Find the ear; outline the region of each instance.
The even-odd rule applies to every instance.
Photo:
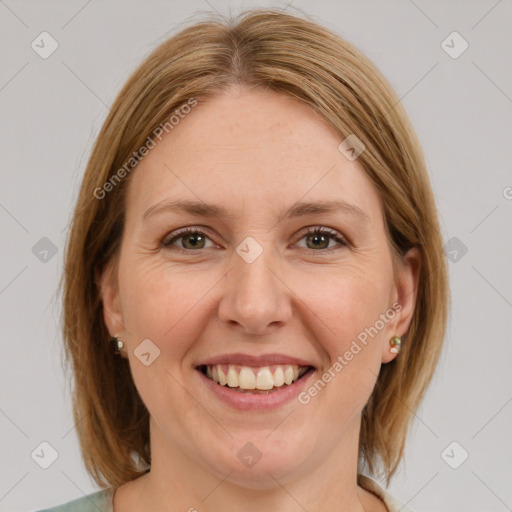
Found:
[[[96,272],[96,280],[100,289],[100,296],[103,307],[103,315],[104,321],[110,336],[118,336],[122,339],[125,332],[124,323],[119,292],[118,279],[117,264],[113,262],[109,262],[101,273]]]
[[[402,337],[407,333],[414,314],[415,309],[421,264],[421,256],[419,251],[416,247],[412,247],[401,259],[395,281],[395,285],[391,295],[391,302],[390,306],[396,313],[395,317],[389,323],[386,337],[383,344],[382,351],[382,363],[387,363],[394,359],[398,354],[394,354],[390,352],[391,346],[389,342],[394,335]]]

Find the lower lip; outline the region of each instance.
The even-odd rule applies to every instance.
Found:
[[[223,402],[239,410],[268,410],[277,408],[297,397],[314,373],[314,369],[310,369],[302,378],[290,385],[285,385],[278,390],[265,394],[256,393],[252,394],[236,391],[228,387],[216,383],[197,369],[200,377],[209,390]]]

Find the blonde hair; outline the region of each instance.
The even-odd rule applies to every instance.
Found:
[[[359,444],[359,470],[366,464],[371,474],[384,473],[388,484],[402,458],[411,417],[421,401],[433,375],[443,343],[449,300],[447,270],[437,212],[421,147],[397,96],[375,66],[358,50],[331,31],[310,20],[272,10],[246,11],[237,19],[227,21],[214,18],[187,27],[157,47],[132,74],[116,98],[96,140],[83,179],[70,230],[61,285],[63,289],[63,332],[66,362],[71,368],[74,384],[72,391],[74,420],[86,469],[100,487],[117,486],[139,477],[151,462],[149,439],[149,414],[132,380],[128,360],[113,358],[108,342],[109,334],[103,319],[98,276],[112,263],[117,262],[123,230],[126,187],[129,173],[98,200],[98,192],[162,124],[168,121],[173,112],[192,98],[202,101],[236,83],[266,89],[293,97],[311,106],[344,138],[352,133],[366,145],[358,160],[380,194],[389,242],[395,262],[412,247],[417,247],[422,257],[415,311],[400,356],[382,367],[374,390],[363,411]]]

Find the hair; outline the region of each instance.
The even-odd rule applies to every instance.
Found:
[[[361,415],[358,471],[366,466],[370,474],[384,474],[388,485],[403,456],[409,424],[433,376],[443,344],[449,304],[447,269],[437,211],[422,150],[400,101],[385,78],[365,56],[337,34],[309,19],[269,9],[256,9],[227,20],[214,16],[186,27],[154,49],[130,77],[116,97],[91,151],[77,200],[68,237],[62,278],[64,354],[73,376],[73,416],[86,469],[100,487],[119,486],[142,475],[150,467],[149,414],[133,382],[127,358],[113,358],[108,341],[110,336],[104,322],[98,275],[118,261],[124,225],[126,188],[131,175],[119,172],[148,139],[181,106],[194,99],[199,103],[237,84],[274,91],[295,98],[313,108],[343,139],[353,133],[366,147],[357,160],[379,192],[394,269],[396,263],[411,247],[418,247],[421,258],[415,309],[400,355],[390,363],[382,365],[375,387]],[[107,190],[106,182],[113,184],[98,200],[98,190]]]

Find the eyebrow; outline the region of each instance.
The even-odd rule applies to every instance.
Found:
[[[289,218],[326,213],[341,212],[360,219],[366,223],[371,221],[370,217],[360,208],[357,205],[338,200],[333,200],[329,201],[305,202],[297,201],[280,216],[279,221]],[[161,212],[183,212],[197,216],[218,218],[223,221],[233,218],[233,214],[223,206],[196,201],[186,200],[175,200],[173,201],[164,201],[151,206],[143,215],[143,220]]]

